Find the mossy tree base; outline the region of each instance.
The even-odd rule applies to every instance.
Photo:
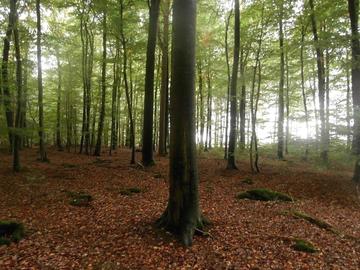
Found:
[[[254,190],[249,190],[238,194],[236,197],[238,199],[246,199],[264,201],[280,201],[293,202],[294,200],[291,196],[287,195],[287,194],[274,191],[267,189],[252,189]]]
[[[25,235],[24,228],[23,224],[17,222],[7,221],[0,221],[0,245],[8,245],[12,242],[18,243]]]

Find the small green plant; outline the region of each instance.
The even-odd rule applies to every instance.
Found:
[[[120,190],[120,194],[126,196],[130,196],[134,194],[140,193],[143,191],[140,188],[136,187],[129,187],[131,188],[122,189]]]
[[[300,239],[295,239],[295,242],[292,246],[292,247],[294,250],[309,253],[313,253],[317,252],[317,250],[315,246],[310,242],[306,240]]]
[[[246,178],[241,181],[241,182],[245,184],[251,185],[255,183],[254,182],[251,178]]]
[[[24,228],[23,224],[21,223],[10,221],[0,221],[0,245],[8,245],[12,242],[18,243],[21,239],[23,239],[25,235]]]
[[[62,166],[65,168],[75,168],[79,166],[75,164],[66,163],[63,163]]]
[[[254,190],[250,190],[240,193],[236,196],[238,200],[239,199],[248,199],[252,200],[269,201],[285,201],[290,202],[294,201],[292,197],[284,193],[282,193],[274,191],[267,189],[252,189]]]
[[[71,198],[70,201],[70,205],[80,207],[85,207],[89,206],[91,201],[93,200],[92,196],[86,193],[82,192],[67,192],[68,196]]]

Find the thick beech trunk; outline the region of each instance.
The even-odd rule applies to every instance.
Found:
[[[172,70],[172,78],[170,106],[171,119],[170,148],[170,184],[168,205],[163,215],[159,221],[159,225],[164,227],[176,234],[180,235],[182,241],[185,246],[190,246],[192,243],[193,235],[197,229],[202,227],[202,220],[199,207],[198,178],[196,155],[195,128],[195,51],[196,29],[196,0],[174,0],[173,27],[173,43],[172,57],[173,61]]]

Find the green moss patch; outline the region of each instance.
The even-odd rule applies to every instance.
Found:
[[[127,196],[131,196],[131,195],[140,193],[143,191],[140,188],[136,187],[130,187],[132,188],[121,189],[119,193],[122,195]]]
[[[68,163],[64,163],[61,165],[65,168],[69,168],[69,169],[73,168],[77,168],[78,166],[79,165]]]
[[[86,193],[82,192],[67,192],[67,194],[70,198],[70,205],[80,207],[85,207],[90,206],[90,202],[93,200],[92,196]]]
[[[254,190],[249,190],[238,194],[236,197],[238,199],[246,199],[264,201],[285,201],[290,202],[294,201],[292,197],[284,193],[282,193],[274,191],[267,189],[252,189]]]
[[[25,236],[24,227],[22,223],[15,222],[9,221],[0,221],[0,245],[8,245],[12,242],[16,243],[20,241]]]
[[[317,252],[317,250],[315,246],[310,242],[306,240],[300,239],[295,239],[295,242],[292,246],[292,247],[294,250],[309,253],[313,253]]]
[[[315,217],[309,215],[305,213],[296,211],[292,211],[291,214],[294,217],[300,219],[302,219],[322,229],[332,232],[336,234],[339,234],[334,228],[332,225],[322,220]]]

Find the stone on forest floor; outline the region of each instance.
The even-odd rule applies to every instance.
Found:
[[[300,251],[309,253],[313,253],[317,252],[317,250],[315,246],[310,242],[306,240],[300,239],[295,239],[295,243],[292,246],[293,249],[297,251]]]
[[[290,202],[294,201],[292,197],[284,193],[282,193],[274,191],[267,189],[252,189],[254,190],[250,190],[240,193],[236,196],[238,200],[239,199],[248,199],[252,200],[269,201],[285,201]]]
[[[24,227],[22,223],[15,222],[11,221],[0,221],[0,245],[8,245],[12,242],[18,243],[25,235],[24,231]]]
[[[136,187],[130,187],[132,188],[121,189],[120,192],[121,195],[130,196],[133,194],[137,193],[141,193],[143,191],[140,188]]]
[[[67,192],[68,196],[71,198],[70,201],[70,205],[75,206],[81,207],[85,207],[89,206],[91,201],[93,200],[92,196],[86,193],[82,192]]]

